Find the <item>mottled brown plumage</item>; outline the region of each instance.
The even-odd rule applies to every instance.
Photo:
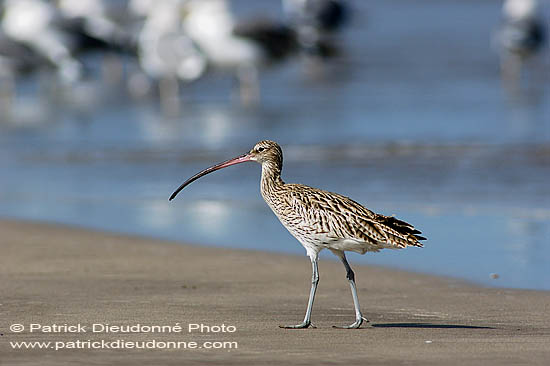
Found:
[[[396,218],[375,213],[349,198],[338,194],[299,184],[287,184],[282,181],[281,174],[283,158],[281,148],[274,141],[260,141],[250,153],[258,155],[257,161],[262,163],[261,193],[265,201],[292,235],[296,237],[308,251],[308,255],[314,255],[324,248],[358,252],[362,254],[368,251],[378,251],[384,248],[398,249],[413,246],[423,247],[419,241],[424,239],[413,226]]]
[[[313,276],[311,292],[305,319],[301,324],[284,328],[308,328],[311,324],[310,315],[318,280],[317,262],[319,252],[325,248],[330,250],[341,259],[345,266],[352,291],[356,314],[356,322],[345,328],[358,328],[364,319],[360,311],[355,287],[354,274],[346,260],[345,251],[353,251],[363,254],[368,251],[378,251],[383,248],[398,249],[410,246],[422,247],[421,240],[425,240],[413,226],[392,216],[387,216],[375,213],[349,198],[338,194],[299,184],[286,184],[281,178],[283,155],[280,146],[273,141],[265,140],[257,143],[251,151],[236,158],[220,163],[197,174],[182,184],[172,195],[170,199],[174,198],[185,186],[204,175],[216,170],[232,165],[248,161],[256,161],[262,165],[261,194],[266,202],[282,223],[289,231],[305,248],[313,266]]]

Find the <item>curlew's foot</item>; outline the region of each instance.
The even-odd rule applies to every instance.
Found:
[[[302,323],[295,325],[282,325],[278,326],[281,328],[288,329],[301,329],[312,328],[316,328],[315,326],[310,323],[312,322],[302,322]]]
[[[362,325],[363,321],[369,322],[367,318],[360,316],[362,317],[357,318],[355,322],[350,325],[344,326],[333,326],[333,328],[344,329],[358,329]]]

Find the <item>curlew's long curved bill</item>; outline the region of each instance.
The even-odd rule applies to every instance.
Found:
[[[205,175],[220,169],[233,165],[246,162],[251,160],[251,155],[247,153],[217,164],[201,171],[190,178],[178,187],[170,197],[169,200],[170,201],[176,197],[176,196],[181,190],[194,181]]]

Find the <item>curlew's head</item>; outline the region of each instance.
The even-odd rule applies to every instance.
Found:
[[[255,161],[261,164],[266,163],[278,163],[282,164],[282,150],[280,146],[276,142],[268,140],[265,140],[258,142],[248,154],[250,155],[250,160]]]
[[[276,169],[280,172],[282,165],[282,150],[276,142],[268,140],[264,140],[257,143],[249,152],[209,167],[196,174],[187,180],[174,191],[168,200],[172,201],[181,190],[194,181],[205,175],[220,169],[233,165],[251,161],[257,162],[272,169]]]

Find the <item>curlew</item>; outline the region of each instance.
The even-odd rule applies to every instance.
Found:
[[[263,198],[288,231],[304,246],[312,264],[312,283],[304,321],[296,325],[280,326],[284,328],[307,328],[311,326],[311,312],[319,279],[318,268],[318,255],[321,250],[327,248],[341,260],[346,270],[346,276],[350,284],[355,311],[355,323],[337,328],[359,328],[365,319],[361,312],[357,292],[354,273],[346,259],[345,251],[351,251],[363,254],[369,251],[376,252],[384,248],[399,249],[409,246],[423,247],[419,240],[426,240],[412,225],[393,217],[375,213],[349,198],[342,195],[299,184],[287,184],[281,178],[283,159],[282,150],[276,142],[265,140],[259,142],[247,153],[207,168],[187,180],[174,191],[169,200],[174,199],[179,192],[189,184],[207,174],[229,166],[250,161],[254,161],[262,165],[262,171],[260,187]]]

